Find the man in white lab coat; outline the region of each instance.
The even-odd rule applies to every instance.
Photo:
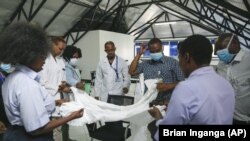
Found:
[[[106,57],[101,59],[97,67],[96,73],[95,84],[95,95],[96,99],[100,99],[101,101],[105,101],[107,102],[108,95],[120,95],[128,93],[129,85],[130,87],[130,76],[128,73],[128,66],[125,60],[115,54],[116,47],[112,41],[109,41],[105,43],[104,48],[105,46],[105,51],[108,55]]]

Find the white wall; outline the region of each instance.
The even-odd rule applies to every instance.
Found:
[[[134,37],[130,35],[112,32],[100,30],[96,30],[94,31],[90,31],[79,41],[75,44],[76,47],[81,48],[82,53],[82,57],[79,62],[79,67],[81,71],[82,69],[82,78],[85,79],[91,79],[90,75],[90,71],[96,70],[97,66],[98,63],[100,59],[105,57],[106,55],[105,51],[104,50],[104,46],[105,42],[109,41],[113,41],[116,47],[116,54],[121,57],[125,60],[128,60],[128,65],[131,63],[134,57]],[[72,44],[72,41],[69,41],[68,44]]]

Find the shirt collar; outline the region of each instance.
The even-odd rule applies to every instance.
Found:
[[[242,59],[244,55],[244,51],[242,50],[240,50],[235,57],[233,61],[234,62],[235,61],[240,62]]]
[[[192,72],[188,78],[189,79],[196,76],[201,75],[208,73],[214,72],[214,70],[212,66],[205,66],[207,67],[202,67],[197,69]]]
[[[16,71],[19,71],[23,73],[29,77],[34,80],[39,81],[40,77],[37,72],[34,71],[28,67],[23,65],[18,65],[16,69],[18,70]]]

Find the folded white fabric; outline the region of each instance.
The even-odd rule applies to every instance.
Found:
[[[132,122],[136,124],[137,122],[141,120],[141,115],[146,115],[149,108],[149,102],[150,102],[155,99],[157,95],[156,84],[157,80],[153,79],[150,80],[146,80],[145,83],[148,88],[149,88],[145,95],[137,102],[135,104],[127,106],[120,106],[104,102],[97,100],[92,97],[91,97],[83,91],[80,90],[73,87],[71,88],[73,92],[76,101],[65,103],[64,102],[60,108],[60,111],[62,116],[66,116],[70,114],[71,112],[84,108],[84,112],[83,117],[71,121],[67,124],[74,126],[81,126],[87,123],[88,124],[98,121],[104,121],[102,122],[113,121],[126,120]],[[165,108],[161,108],[159,109],[163,109]]]

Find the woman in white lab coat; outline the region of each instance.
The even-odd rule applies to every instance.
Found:
[[[61,102],[68,101],[69,99],[69,95],[70,89],[66,83],[66,79],[65,64],[63,59],[61,56],[66,46],[66,43],[62,37],[51,37],[52,45],[51,51],[50,51],[43,67],[43,70],[39,72],[40,78],[39,82],[48,91],[50,95],[54,97],[54,100]],[[62,132],[63,132],[63,140],[67,140],[68,138],[68,127],[69,126],[66,125],[62,126],[62,131],[61,133],[60,128],[60,127],[56,130],[54,130],[54,136],[55,140],[62,140]],[[55,110],[52,114],[52,117],[55,118],[61,117],[58,105]],[[63,89],[60,88],[64,87],[63,88]]]
[[[109,41],[105,43],[105,51],[107,54],[107,56],[101,60],[100,61],[97,67],[96,73],[95,84],[95,97],[103,101],[107,101],[108,95],[120,95],[128,93],[128,91],[130,84],[130,76],[128,73],[128,66],[125,60],[124,60],[116,55],[115,52],[116,49],[114,43],[111,41]]]
[[[66,44],[63,38],[59,37],[52,37],[51,39],[53,44],[52,47],[51,52],[49,53],[47,58],[43,67],[43,70],[39,72],[40,77],[41,77],[39,81],[41,85],[45,87],[48,91],[55,99],[56,100],[61,99],[60,93],[57,91],[61,83],[62,85],[62,81],[66,81],[65,63],[64,62],[62,57],[60,57],[63,52],[65,48]]]

